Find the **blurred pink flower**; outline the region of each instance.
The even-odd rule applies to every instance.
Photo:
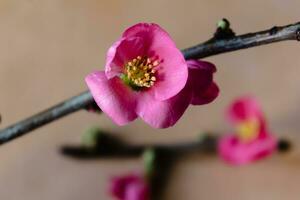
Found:
[[[221,158],[228,162],[232,164],[239,165],[245,164],[265,157],[273,153],[276,149],[277,141],[273,135],[269,131],[266,126],[266,122],[262,111],[260,107],[255,99],[251,97],[242,97],[233,102],[229,108],[227,114],[229,121],[237,128],[234,134],[226,135],[219,140],[218,149],[219,154]]]
[[[115,197],[119,200],[149,200],[150,193],[149,192],[149,187],[148,185],[142,176],[135,174],[131,174],[124,176],[116,177],[111,180],[110,189],[109,187],[110,193],[111,195]]]
[[[211,63],[200,61],[188,61],[186,62],[182,54],[168,34],[162,28],[155,24],[139,23],[127,29],[119,40],[113,44],[108,51],[106,60],[105,71],[96,71],[90,74],[86,78],[86,82],[96,102],[102,111],[106,113],[113,121],[119,125],[124,125],[134,120],[139,116],[147,123],[156,128],[166,128],[174,125],[183,114],[189,104],[198,105],[209,103],[217,97],[219,91],[217,86],[212,79],[212,75],[215,71],[215,66]]]

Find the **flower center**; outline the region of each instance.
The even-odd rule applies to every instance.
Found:
[[[159,61],[157,60],[152,60],[149,58],[145,56],[146,57],[137,56],[136,58],[126,63],[125,68],[125,74],[124,74],[130,86],[137,88],[145,88],[143,87],[149,88],[154,85],[155,81],[156,81],[156,77],[155,75],[156,71],[154,68],[159,65]]]
[[[253,140],[258,136],[259,132],[259,124],[257,120],[247,120],[247,121],[240,123],[237,127],[237,134],[239,139],[243,142],[249,142]]]

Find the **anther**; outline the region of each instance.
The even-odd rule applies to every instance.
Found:
[[[137,56],[137,57],[130,61],[125,65],[125,72],[130,81],[135,85],[139,87],[145,87],[149,88],[149,87],[153,86],[156,80],[155,74],[156,70],[154,69],[153,68],[160,64],[158,60],[152,60],[152,59],[145,56],[144,57],[140,56]]]
[[[153,66],[157,66],[159,63],[160,62],[156,60],[153,62]]]

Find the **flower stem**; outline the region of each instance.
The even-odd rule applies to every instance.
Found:
[[[213,38],[204,43],[182,50],[183,55],[187,59],[197,59],[232,51],[253,47],[287,40],[296,40],[300,41],[300,22],[294,24],[278,27],[274,27],[270,29],[253,33],[246,34],[224,39],[219,39]],[[87,91],[79,95],[66,100],[61,103],[50,108],[38,114],[32,116],[26,119],[16,123],[0,131],[0,145],[25,134],[62,117],[79,110],[84,109],[94,102],[92,95]]]

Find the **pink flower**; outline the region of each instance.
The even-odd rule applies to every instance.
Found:
[[[273,135],[269,131],[266,126],[266,122],[262,111],[260,107],[254,98],[250,97],[243,97],[238,99],[229,107],[228,114],[228,118],[231,123],[237,128],[234,134],[224,136],[219,140],[218,149],[219,154],[221,158],[230,163],[235,165],[239,165],[248,163],[265,157],[273,153],[276,149],[277,141]]]
[[[142,176],[134,174],[130,174],[126,176],[124,176],[116,177],[112,179],[110,187],[110,193],[115,197],[120,200],[149,200],[149,195],[150,197],[149,191],[149,187]]]
[[[108,51],[106,60],[105,71],[96,71],[90,74],[86,78],[86,82],[96,102],[102,111],[106,113],[113,121],[119,125],[124,125],[134,120],[139,116],[147,123],[156,128],[165,128],[174,125],[183,114],[189,104],[200,105],[208,103],[214,100],[218,95],[219,90],[217,86],[213,81],[213,74],[216,70],[214,65],[210,63],[202,61],[188,61],[186,62],[181,52],[176,48],[175,44],[168,34],[162,28],[155,24],[140,23],[129,28],[125,31],[120,39],[112,45]]]

